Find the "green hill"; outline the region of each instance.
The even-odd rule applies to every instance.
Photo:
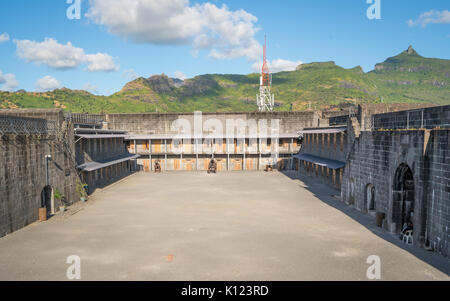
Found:
[[[389,58],[384,62],[376,65],[373,71],[364,73],[361,67],[346,69],[338,66],[333,62],[310,63],[298,66],[297,71],[273,73],[273,89],[276,101],[276,111],[296,110],[304,110],[310,108],[323,109],[336,106],[356,105],[362,103],[378,103],[421,102],[441,105],[450,103],[450,60],[427,58],[421,56],[411,47],[399,55]],[[62,89],[44,93],[32,93],[23,91],[13,92],[0,92],[0,108],[44,108],[59,107],[73,112],[106,113],[161,112],[191,112],[197,110],[206,112],[257,111],[256,96],[259,90],[259,74],[239,75],[208,74],[183,81],[170,78],[165,75],[158,75],[147,78],[139,78],[125,85],[121,91],[109,96],[95,96],[85,91]]]
[[[365,76],[377,86],[378,94],[388,101],[394,99],[400,102],[427,102],[444,105],[445,104],[450,104],[450,60],[427,58],[421,57],[411,46],[406,51],[394,57],[388,59],[383,63],[375,65],[375,70]]]

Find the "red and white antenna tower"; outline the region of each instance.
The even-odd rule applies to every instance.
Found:
[[[265,38],[265,42],[263,50],[263,62],[260,80],[260,93],[257,97],[257,101],[258,107],[260,112],[273,111],[274,105],[274,96],[271,92],[272,78],[267,61],[267,49],[266,36]]]

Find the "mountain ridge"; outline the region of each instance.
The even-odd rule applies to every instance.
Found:
[[[273,89],[276,99],[276,110],[284,111],[291,110],[305,110],[311,108],[319,109],[341,105],[356,105],[360,103],[399,102],[418,102],[434,104],[450,104],[450,60],[422,57],[411,45],[408,49],[395,56],[387,58],[384,62],[376,64],[373,70],[365,73],[361,66],[346,69],[337,65],[334,61],[300,64],[295,71],[286,71],[273,74]],[[100,96],[81,90],[71,90],[66,88],[41,93],[20,91],[16,92],[0,92],[0,107],[6,108],[15,107],[59,107],[76,112],[88,112],[92,113],[107,112],[190,112],[195,110],[210,111],[257,111],[255,98],[259,88],[259,74],[253,73],[248,75],[226,74],[207,74],[184,80],[172,78],[164,74],[138,78],[125,84],[121,90],[110,96]]]

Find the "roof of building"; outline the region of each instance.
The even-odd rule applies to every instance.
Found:
[[[93,129],[80,128],[76,128],[75,130],[75,134],[76,136],[85,138],[89,139],[110,138],[125,138],[126,131],[115,130]]]
[[[177,139],[205,139],[209,138],[218,139],[222,138],[225,139],[231,138],[240,139],[245,138],[241,135],[230,136],[232,135],[218,135],[212,134],[196,135],[174,134],[151,134],[149,135],[130,135],[126,136],[125,140],[163,140],[168,139],[166,140]],[[300,134],[296,133],[286,133],[282,134],[275,135],[277,134],[270,135],[266,134],[245,134],[246,139],[267,138],[283,138],[281,139],[290,138],[298,138]]]
[[[346,132],[348,127],[325,127],[323,128],[309,128],[303,129],[303,130],[298,132],[299,135],[304,134],[325,134]]]
[[[79,170],[88,172],[93,171],[113,165],[131,160],[136,159],[140,157],[140,155],[126,154],[121,156],[117,157],[104,161],[97,162],[95,161],[85,163],[78,166],[77,167]]]
[[[87,139],[98,139],[115,138],[126,138],[127,136],[123,134],[76,134],[77,137],[79,137]]]
[[[327,158],[319,157],[314,155],[308,154],[299,154],[292,157],[305,161],[313,163],[320,166],[324,166],[327,167],[331,169],[339,169],[345,167],[345,162],[335,160]]]

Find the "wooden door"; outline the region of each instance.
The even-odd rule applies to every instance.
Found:
[[[252,158],[246,158],[246,170],[253,170],[254,166],[254,159]]]
[[[242,164],[241,159],[234,159],[232,160],[233,162],[233,168],[234,166],[233,170],[238,171],[242,170]]]
[[[224,139],[223,144],[223,153],[226,154],[227,152],[227,139]]]
[[[181,168],[180,160],[178,159],[174,159],[174,169],[175,171],[179,171]]]
[[[143,160],[144,168],[144,172],[150,172],[150,160]]]
[[[187,160],[183,160],[183,162],[184,170],[188,171],[192,171],[193,169],[192,164],[193,166],[192,160],[188,159]]]

